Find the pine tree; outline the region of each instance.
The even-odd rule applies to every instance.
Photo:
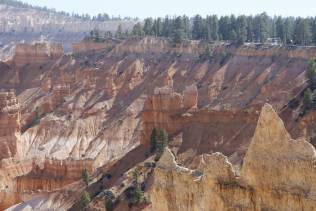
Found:
[[[304,97],[303,101],[304,105],[304,109],[306,110],[311,108],[313,99],[312,98],[312,93],[310,89],[308,88],[304,93]]]
[[[309,83],[309,87],[312,89],[316,88],[316,66],[314,60],[310,60],[307,67],[306,74],[306,78],[307,78]]]
[[[146,36],[147,35],[152,35],[153,33],[152,34],[153,30],[153,19],[151,18],[146,18],[144,21],[144,25],[143,30]]]
[[[173,42],[177,44],[182,42],[182,40],[186,38],[185,33],[184,23],[181,16],[179,16],[174,20],[172,36]]]
[[[168,136],[167,132],[163,129],[162,128],[159,132],[158,140],[157,145],[157,149],[156,153],[155,160],[158,161],[163,153],[165,148],[168,144],[169,140],[168,142]]]
[[[285,43],[286,43],[285,29],[285,25],[284,21],[280,15],[279,18],[278,16],[275,22],[276,28],[276,37],[280,38],[284,44]]]
[[[295,44],[302,45],[306,45],[310,44],[311,36],[311,31],[310,26],[307,19],[302,18],[298,17],[295,22],[294,35],[294,40]]]
[[[192,38],[197,40],[202,39],[206,38],[205,37],[204,34],[205,30],[203,22],[203,18],[199,15],[196,15],[193,19],[192,37]]]
[[[237,40],[237,44],[242,45],[246,41],[247,37],[247,26],[246,17],[244,16],[239,16],[236,21],[236,26]]]
[[[156,128],[153,128],[151,135],[151,153],[155,152],[157,149],[157,132]]]
[[[141,184],[139,180],[140,174],[140,173],[136,168],[133,173],[133,191],[132,196],[130,200],[131,203],[135,205],[135,204],[139,204],[143,202],[144,202],[145,196],[144,198],[144,193],[141,187]]]
[[[83,169],[85,170],[82,170],[82,176],[81,174],[82,179],[87,186],[89,185],[90,180],[89,175],[87,171],[87,169]]]
[[[120,38],[119,39],[123,38],[123,32],[122,25],[120,24],[117,29],[116,34],[115,33],[116,38]]]
[[[225,40],[229,40],[230,38],[230,34],[231,30],[230,25],[231,27],[230,17],[228,16],[222,16],[219,21],[219,29],[220,39]]]
[[[141,38],[145,35],[144,34],[142,27],[140,23],[136,23],[133,28],[132,33],[132,35],[138,38]]]

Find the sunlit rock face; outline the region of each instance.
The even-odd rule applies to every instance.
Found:
[[[18,141],[20,137],[20,105],[14,92],[0,92],[0,161],[5,158],[15,157],[18,147],[21,147]]]
[[[45,62],[47,62],[52,59],[57,59],[64,55],[64,50],[62,45],[57,43],[36,43],[34,44],[17,44],[15,48],[15,53],[14,60],[17,67],[22,67],[23,65],[30,64],[45,64]]]
[[[214,46],[214,59],[210,61],[202,61],[198,58],[207,45],[202,42],[186,42],[179,46],[174,46],[167,40],[146,37],[140,40],[112,40],[101,42],[86,40],[73,46],[75,51],[72,55],[63,55],[61,45],[37,44],[33,45],[25,44],[18,46],[12,60],[5,63],[0,63],[0,88],[7,90],[14,89],[17,95],[5,94],[0,121],[1,167],[2,180],[1,194],[6,195],[0,203],[1,209],[30,199],[26,195],[34,194],[47,202],[45,207],[60,196],[44,196],[41,191],[60,191],[80,180],[80,173],[85,167],[96,174],[142,144],[149,146],[152,128],[166,129],[172,142],[170,148],[177,153],[177,162],[195,169],[197,163],[211,164],[212,168],[219,168],[224,165],[224,170],[218,170],[215,175],[206,173],[201,178],[201,173],[178,167],[186,176],[184,180],[190,185],[193,174],[194,188],[198,188],[215,199],[219,209],[236,206],[255,207],[252,197],[254,193],[248,187],[257,185],[253,178],[260,177],[264,183],[266,175],[259,171],[251,169],[255,160],[247,161],[251,154],[251,150],[244,161],[246,168],[242,169],[238,185],[234,186],[240,171],[234,171],[225,156],[232,160],[237,160],[240,167],[256,127],[261,107],[268,101],[278,112],[305,87],[305,71],[308,57],[314,54],[311,50],[300,52],[284,49],[254,49],[250,47],[229,47],[224,45]],[[295,138],[312,125],[307,118],[297,122],[289,115],[284,123],[293,122],[293,129],[299,124]],[[203,189],[202,184],[215,188],[215,192],[207,193],[213,188]],[[184,185],[180,191],[183,198],[187,197]],[[276,52],[281,54],[280,60],[272,60]],[[222,61],[223,52],[230,54],[227,60]],[[293,186],[304,185],[291,178]],[[216,177],[223,177],[222,182],[217,182]],[[238,202],[241,197],[245,197],[245,202]],[[205,209],[214,209],[210,203]],[[279,135],[282,140],[289,135]],[[189,198],[190,206],[196,204]],[[83,190],[76,186],[73,190]],[[195,205],[200,209],[205,205]],[[230,191],[238,193],[235,197]],[[226,193],[220,197],[215,194]],[[205,180],[207,174],[211,180]],[[181,205],[169,205],[176,208]],[[292,135],[294,129],[288,131]],[[67,202],[70,207],[72,202]]]
[[[159,162],[154,175],[154,183],[150,192],[152,204],[146,209],[151,210],[268,210],[314,210],[316,207],[315,189],[316,173],[314,164],[316,156],[315,149],[313,146],[304,140],[292,140],[285,128],[282,121],[270,105],[265,105],[262,109],[254,135],[245,157],[240,177],[237,177],[232,165],[228,162],[227,157],[219,153],[215,153],[210,155],[201,155],[195,162],[196,166],[196,170],[192,170],[181,167],[176,164],[174,155],[167,148]]]

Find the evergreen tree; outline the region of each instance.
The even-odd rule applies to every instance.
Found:
[[[284,22],[284,37],[285,35],[284,39],[286,44],[293,44],[293,38],[294,22],[295,22],[294,18],[286,18]]]
[[[262,13],[262,14],[255,16],[254,21],[254,41],[262,43],[264,43],[268,37],[269,34],[268,25],[269,18],[266,13]]]
[[[177,44],[182,42],[183,39],[186,39],[184,24],[184,23],[181,16],[179,16],[174,20],[172,36],[173,42]]]
[[[153,35],[155,35],[155,37],[162,36],[163,34],[163,23],[161,18],[158,18],[154,20],[153,25]]]
[[[199,15],[196,15],[193,19],[192,37],[192,38],[197,40],[202,39],[206,38],[205,37],[204,34],[205,30],[203,22],[203,18]]]
[[[120,38],[119,39],[123,38],[123,30],[121,24],[120,24],[117,29],[116,34],[115,33],[116,38]]]
[[[173,29],[172,30],[173,26],[172,21],[169,17],[170,16],[166,16],[163,22],[162,35],[165,37],[171,37]]]
[[[231,27],[230,29],[231,24],[230,21],[230,17],[228,16],[222,16],[219,21],[219,29],[220,39],[225,40],[230,40],[231,32]]]
[[[312,89],[316,88],[316,66],[314,61],[312,60],[310,60],[307,67],[306,74],[306,78],[308,79],[309,83],[309,87]]]
[[[311,37],[313,38],[311,38],[314,45],[316,44],[316,18],[312,18],[310,22],[311,22]]]
[[[303,101],[304,105],[304,109],[306,110],[311,108],[313,100],[312,95],[312,93],[310,89],[308,88],[304,93],[304,97]]]
[[[136,23],[133,28],[132,33],[133,36],[139,38],[140,38],[144,36],[144,33],[142,27],[140,23]]]
[[[307,19],[301,18],[300,17],[295,20],[294,36],[294,40],[295,44],[302,45],[306,45],[310,44],[311,36],[311,31],[309,23]]]
[[[168,144],[168,136],[167,132],[163,129],[162,128],[159,132],[158,140],[157,145],[157,150],[155,160],[158,161],[163,153],[165,148]]]
[[[89,175],[87,171],[87,169],[83,169],[85,170],[82,170],[82,174],[81,175],[82,179],[88,187],[90,180]]]
[[[244,44],[244,43],[247,39],[247,24],[246,17],[244,16],[239,16],[237,19],[236,24],[237,40],[237,44],[241,45]]]
[[[219,36],[218,38],[218,19],[216,15],[212,15],[214,16],[207,16],[206,21],[206,39],[209,41],[214,41],[218,40]]]
[[[157,148],[157,142],[158,144],[157,138],[158,140],[157,136],[157,132],[156,128],[153,128],[151,135],[151,153],[155,152]]]
[[[152,34],[153,30],[153,19],[151,18],[146,18],[144,21],[144,25],[143,30],[146,36],[147,35],[152,35],[153,33]]]
[[[287,40],[285,32],[285,24],[283,19],[280,15],[279,18],[278,16],[275,22],[276,28],[276,37],[281,39],[282,42],[285,43],[287,42]]]
[[[254,40],[253,24],[253,18],[254,17],[251,16],[247,17],[247,39],[245,39],[249,42],[253,42]]]
[[[188,17],[184,15],[182,18],[182,20],[183,24],[182,22],[184,29],[184,36],[186,39],[190,39],[192,38],[191,31],[190,21],[189,17]]]
[[[145,199],[144,194],[144,193],[141,188],[141,184],[139,180],[140,174],[140,173],[136,168],[133,173],[133,193],[131,194],[132,196],[130,200],[131,204],[135,205],[144,202]]]

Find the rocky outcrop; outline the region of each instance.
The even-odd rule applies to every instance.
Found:
[[[198,91],[196,86],[195,85],[191,85],[191,86],[185,88],[184,92],[183,93],[183,105],[185,109],[196,108],[197,108],[198,96]]]
[[[171,53],[187,55],[187,56],[198,55],[204,51],[205,42],[195,41],[187,41],[183,42],[180,46],[175,47],[173,43],[165,39],[150,37],[145,37],[144,39],[138,40],[128,40],[124,41],[119,45],[118,45],[114,48],[112,53],[117,54],[127,53],[132,54],[160,54]]]
[[[156,88],[154,94],[146,100],[142,114],[142,125],[144,131],[142,139],[144,144],[149,144],[150,136],[153,128],[166,130],[170,137],[182,135],[179,153],[186,157],[191,157],[195,155],[212,152],[221,151],[229,156],[237,150],[246,147],[249,143],[250,138],[253,134],[258,116],[258,110],[255,106],[244,110],[235,110],[219,111],[211,109],[197,109],[198,95],[196,85],[192,85],[185,88],[183,95],[179,94],[169,87]],[[189,156],[184,155],[190,151]]]
[[[155,171],[154,178],[154,183],[150,193],[152,205],[147,210],[259,210],[288,210],[289,206],[293,210],[314,210],[316,207],[315,189],[316,175],[314,164],[316,156],[315,148],[310,144],[304,140],[292,140],[285,128],[282,121],[275,112],[270,105],[265,105],[262,110],[255,133],[246,155],[242,168],[240,177],[237,176],[232,166],[224,155],[218,153],[200,156],[196,162],[196,170],[184,170],[175,163],[175,159],[171,152],[167,149],[159,162],[158,167]]]
[[[254,133],[260,109],[265,102],[270,102],[278,112],[305,87],[305,72],[307,62],[306,58],[296,57],[274,60],[271,55],[262,53],[264,49],[257,49],[259,55],[242,54],[252,46],[240,47],[241,53],[237,54],[234,47],[222,45],[214,47],[214,58],[210,61],[201,61],[198,56],[207,47],[201,42],[185,42],[181,45],[173,46],[165,39],[145,38],[141,40],[131,40],[113,41],[109,47],[107,42],[91,43],[91,48],[83,44],[79,54],[65,55],[61,58],[49,58],[48,53],[36,53],[30,49],[33,58],[37,55],[41,59],[28,59],[31,65],[15,66],[15,62],[19,63],[19,55],[12,61],[0,65],[0,86],[7,89],[16,88],[21,106],[21,138],[17,139],[21,141],[18,158],[10,159],[13,153],[8,154],[9,160],[4,167],[11,172],[8,180],[13,183],[19,177],[19,186],[24,190],[40,189],[49,190],[64,189],[64,185],[79,178],[60,177],[60,172],[66,171],[66,167],[59,168],[59,163],[69,159],[78,162],[90,160],[94,169],[104,169],[119,159],[142,143],[144,148],[148,147],[152,128],[166,129],[171,141],[170,146],[177,155],[177,162],[194,169],[202,158],[208,163],[213,161],[202,154],[220,152],[228,157],[234,166],[240,166],[247,148]],[[27,161],[34,159],[42,162],[36,166],[41,166],[45,160],[58,160],[51,168],[51,173],[47,177],[40,167],[34,169]],[[252,192],[240,181],[234,190],[251,196]],[[218,188],[225,188],[236,183],[234,176],[232,181],[224,180]],[[307,119],[305,124],[299,130],[313,126]],[[200,172],[189,170],[195,178],[199,178]],[[75,164],[73,172],[79,172],[82,167]],[[18,201],[19,194],[13,194],[13,201]],[[298,125],[290,115],[286,123],[290,121]],[[228,175],[230,164],[222,175]],[[101,46],[99,50],[93,51],[94,45]],[[218,163],[227,163],[218,158]],[[231,195],[227,195],[227,199],[233,199]],[[22,63],[24,51],[20,58]],[[39,65],[38,60],[45,62]],[[54,178],[54,171],[58,172]],[[225,58],[223,52],[228,54]]]
[[[15,52],[14,61],[17,67],[20,67],[27,64],[42,64],[52,59],[56,59],[61,57],[64,53],[63,47],[62,44],[56,43],[37,43],[33,44],[17,44],[15,50]]]
[[[77,54],[80,53],[95,51],[109,49],[113,48],[113,44],[109,42],[96,42],[93,40],[87,40],[86,38],[86,40],[76,43],[74,43],[72,47],[73,49],[73,53]]]
[[[235,52],[235,55],[242,56],[253,56],[264,57],[293,58],[308,59],[316,57],[316,49],[315,47],[309,48],[308,49],[303,47],[286,47],[280,48],[279,46],[277,47],[270,47],[272,46],[260,48],[259,49],[254,46],[247,46],[239,49]]]
[[[17,148],[22,146],[18,142],[20,135],[20,105],[18,101],[14,92],[12,90],[8,92],[0,92],[0,161],[5,158],[11,158],[15,156],[17,152]]]

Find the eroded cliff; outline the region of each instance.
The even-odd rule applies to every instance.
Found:
[[[286,130],[282,121],[270,105],[265,105],[263,108],[259,118],[256,130],[246,154],[240,176],[238,176],[226,157],[220,153],[209,154],[202,155],[195,160],[196,168],[192,170],[181,167],[176,164],[175,158],[169,149],[166,149],[162,158],[159,162],[154,175],[154,182],[150,193],[152,205],[148,210],[290,210],[314,210],[316,207],[316,200],[314,196],[315,191],[313,185],[316,179],[316,174],[314,164],[316,156],[315,148],[309,143],[304,140],[293,140]]]
[[[245,152],[255,131],[260,108],[267,101],[279,112],[295,96],[302,92],[306,85],[305,72],[307,61],[312,54],[313,48],[304,56],[285,49],[271,49],[274,53],[266,53],[266,49],[257,49],[251,56],[252,47],[235,47],[223,45],[214,45],[214,59],[205,61],[199,58],[207,46],[202,42],[187,42],[180,46],[172,46],[170,42],[162,39],[146,38],[141,40],[107,41],[100,43],[86,40],[75,45],[78,52],[72,55],[62,55],[59,47],[47,53],[47,48],[19,50],[13,60],[0,64],[0,88],[16,90],[16,96],[0,102],[13,102],[19,109],[12,109],[12,114],[3,113],[0,122],[10,120],[9,131],[3,124],[4,138],[0,142],[6,146],[1,148],[4,161],[1,170],[10,172],[10,176],[6,176],[1,193],[8,196],[0,204],[4,208],[19,202],[32,200],[24,195],[34,194],[50,204],[49,200],[56,198],[45,192],[62,191],[68,186],[74,184],[72,189],[74,197],[66,203],[68,209],[80,195],[82,187],[73,182],[80,180],[80,172],[87,167],[94,178],[104,178],[106,173],[104,169],[115,166],[119,160],[127,161],[126,168],[118,168],[115,181],[121,179],[121,174],[133,164],[126,156],[136,162],[140,155],[131,155],[136,151],[146,157],[152,128],[167,130],[171,141],[170,147],[177,154],[178,162],[193,168],[196,162],[195,158],[207,153],[222,152],[236,166],[240,167]],[[285,118],[285,124],[294,123],[289,132],[297,137],[302,135],[311,124],[304,120],[296,122],[293,117]],[[226,162],[226,158],[219,154],[210,156],[218,159],[213,165]],[[238,187],[234,191],[247,195],[251,195],[249,190]],[[274,52],[282,52],[280,60],[275,59]],[[224,180],[223,185],[211,187],[228,188]],[[235,172],[229,174],[231,179],[236,177]],[[63,197],[57,197],[61,205]],[[186,176],[188,183],[192,177]],[[227,163],[227,173],[230,167]],[[11,184],[6,190],[6,184]]]

